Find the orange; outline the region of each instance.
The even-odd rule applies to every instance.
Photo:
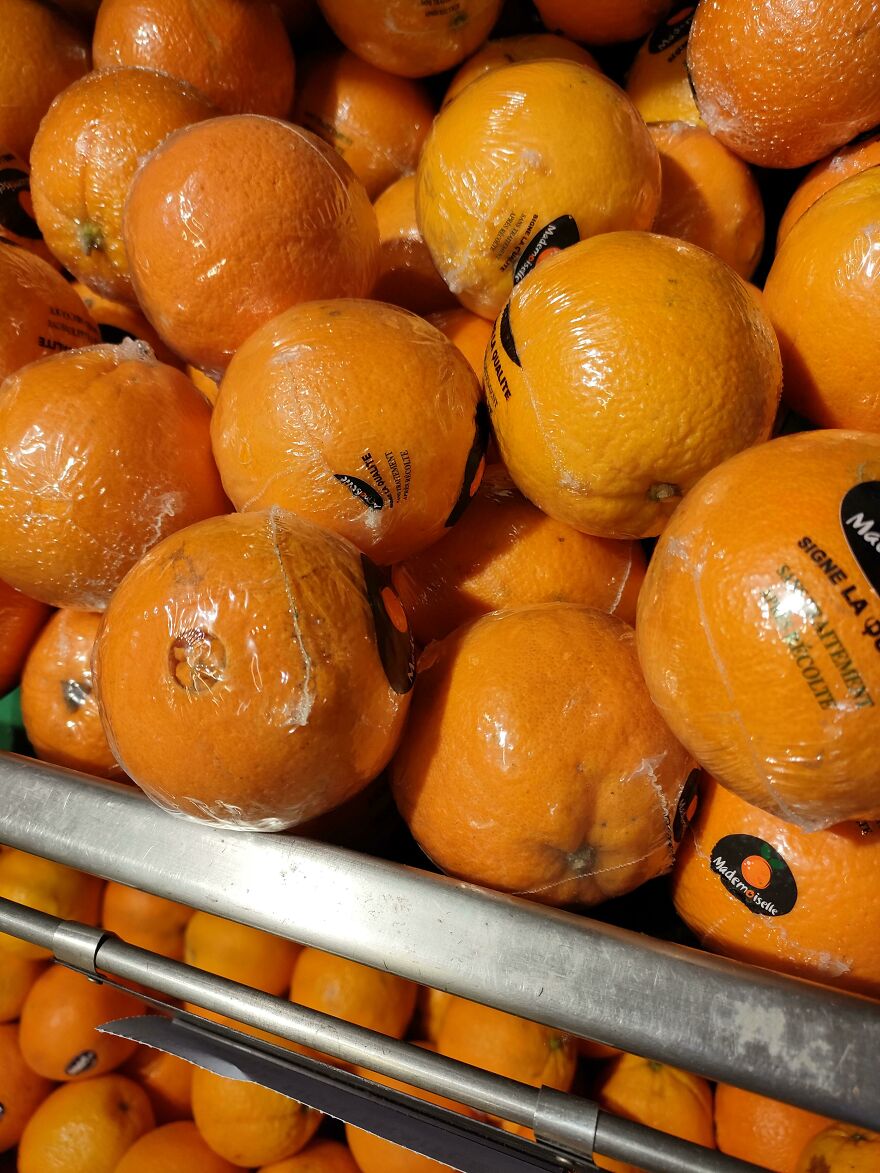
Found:
[[[0,897],[23,904],[63,920],[76,920],[91,924],[98,924],[103,885],[103,881],[60,864],[11,848],[1,848],[0,853]],[[8,955],[27,960],[41,960],[52,956],[49,950],[5,934],[0,934],[0,965]]]
[[[626,84],[626,92],[647,123],[659,121],[681,121],[697,125],[704,125],[696,105],[688,76],[686,60],[688,40],[694,9],[693,5],[674,9],[653,31],[639,49],[629,71]]]
[[[93,694],[91,655],[101,618],[100,614],[63,609],[54,614],[32,648],[24,669],[21,686],[21,706],[25,730],[37,757],[45,761],[101,777],[119,779],[124,777],[110,750],[102,726],[96,698]]]
[[[457,306],[458,302],[438,272],[418,227],[415,202],[416,181],[414,175],[407,175],[393,182],[379,197],[374,204],[379,230],[380,251],[378,276],[371,295],[377,300],[399,305],[415,313],[424,314]]]
[[[184,955],[184,963],[274,995],[286,994],[289,987],[293,967],[301,948],[297,943],[200,911],[192,916],[186,928]]]
[[[507,37],[488,41],[459,68],[450,82],[443,100],[444,106],[460,93],[468,84],[485,73],[517,62],[530,60],[561,59],[573,61],[598,70],[599,66],[587,50],[573,41],[547,32]]]
[[[314,298],[368,295],[377,273],[378,237],[375,216],[363,187],[335,151],[310,132],[275,119],[244,115],[209,120],[180,130],[163,143],[141,167],[131,187],[124,215],[124,237],[139,305],[167,344],[188,362],[217,376],[251,332],[291,305]],[[247,172],[240,183],[229,182],[246,160]]]
[[[468,361],[477,377],[482,380],[485,353],[491,334],[492,324],[484,318],[461,307],[427,314],[427,320],[453,342]]]
[[[379,774],[395,749],[408,705],[412,676],[410,638],[392,623],[401,607],[380,573],[345,541],[279,510],[219,517],[167,539],[141,561],[115,593],[97,643],[94,662],[100,702],[111,745],[126,770],[161,806],[226,825],[276,831],[332,809]]]
[[[164,1173],[236,1173],[239,1167],[215,1153],[203,1140],[195,1124],[189,1120],[169,1123],[143,1135],[125,1154],[113,1173],[156,1173],[160,1170]]]
[[[46,245],[34,217],[30,186],[30,172],[27,163],[12,153],[0,148],[0,240],[17,245],[46,261],[57,268],[58,264]]]
[[[442,990],[426,986],[420,986],[417,995],[416,1018],[416,1031],[419,1036],[431,1041],[436,1041],[447,1010],[453,998],[451,994]]]
[[[688,43],[688,66],[698,107],[707,127],[742,158],[762,166],[794,168],[816,160],[880,121],[880,26],[874,0],[827,0],[819,6],[786,0],[759,0],[743,5],[740,0],[714,0],[698,5]]]
[[[174,130],[217,113],[201,95],[177,79],[149,69],[124,68],[90,73],[59,94],[40,125],[31,153],[31,185],[36,219],[51,251],[79,280],[108,299],[134,301],[122,232],[123,205],[138,165]]]
[[[18,1153],[18,1172],[25,1173],[115,1173],[119,1160],[139,1137],[154,1127],[152,1110],[144,1091],[124,1076],[113,1074],[59,1087],[42,1102],[25,1127]]]
[[[795,1173],[874,1173],[880,1161],[880,1134],[845,1124],[835,1124],[814,1137],[807,1145],[801,1154],[795,1168]]]
[[[18,1143],[27,1121],[52,1088],[52,1083],[31,1069],[22,1055],[18,1040],[18,1029],[15,1023],[0,1024],[0,1153],[6,1152]]]
[[[29,992],[22,1009],[19,1031],[19,1040],[23,1056],[32,1069],[47,1079],[62,1081],[105,1074],[117,1067],[133,1054],[137,1044],[111,1034],[99,1033],[96,1028],[110,1021],[143,1013],[143,1006],[137,999],[110,986],[93,982],[82,974],[54,964],[37,979]]]
[[[391,73],[406,77],[420,77],[441,72],[456,65],[481,45],[488,35],[501,10],[503,0],[448,0],[441,6],[425,4],[424,0],[384,0],[381,18],[377,19],[374,0],[318,0],[321,11],[333,31],[346,47],[370,63]]]
[[[777,239],[777,250],[781,246],[793,226],[801,217],[821,196],[848,178],[880,163],[880,132],[861,136],[814,165],[800,183],[791,197],[779,224]]]
[[[8,953],[4,951],[0,957],[0,1024],[19,1019],[21,1009],[28,992],[45,967],[41,961],[26,960]]]
[[[820,431],[784,436],[739,455],[709,473],[672,519],[654,552],[640,596],[637,621],[639,655],[650,693],[677,737],[707,770],[743,799],[807,830],[826,828],[845,819],[880,817],[880,781],[876,755],[880,726],[880,580],[877,549],[869,540],[880,512],[880,435]]]
[[[425,646],[433,639],[441,639],[463,623],[496,610],[528,604],[551,602],[578,603],[614,614],[634,624],[638,592],[645,573],[645,557],[638,544],[590,537],[541,513],[518,492],[503,466],[490,467],[472,504],[450,534],[429,549],[394,566],[393,579],[417,642]]]
[[[361,1173],[347,1146],[332,1140],[322,1138],[313,1141],[294,1156],[262,1167],[258,1173]]]
[[[859,429],[880,433],[880,269],[875,258],[880,247],[880,166],[875,166],[844,181],[817,201],[793,227],[776,256],[764,287],[765,306],[778,336],[782,353],[786,402],[796,411],[822,427]]]
[[[0,0],[0,25],[4,33],[4,47],[0,72],[0,143],[6,149],[26,160],[39,124],[55,96],[89,69],[89,52],[87,40],[83,33],[50,6],[33,0]]]
[[[156,361],[139,343],[129,342],[116,347],[107,344],[47,357],[22,369],[5,382],[0,409],[0,575],[21,590],[55,606],[102,611],[123,576],[142,554],[165,536],[199,519],[224,512],[228,508],[209,446],[210,407],[180,371]],[[35,498],[42,503],[38,514],[33,514]]]
[[[673,877],[673,896],[677,910],[706,948],[722,954],[880,999],[880,913],[869,897],[880,862],[880,824],[845,822],[826,830],[808,833],[751,805],[707,778],[695,820],[681,846]],[[859,908],[858,917],[833,915],[829,903],[829,883],[835,887],[834,908]],[[769,867],[770,876],[758,872],[755,857]]]
[[[391,1037],[402,1038],[415,1010],[418,987],[413,983],[386,971],[372,968],[307,946],[302,950],[294,966],[289,996],[293,1002]]]
[[[586,0],[535,0],[535,6],[545,26],[552,31],[561,33],[573,39],[598,44],[630,40],[644,35],[668,10],[668,0]]]
[[[23,594],[0,580],[0,697],[4,696],[15,687],[28,653],[51,613],[46,605]]]
[[[15,312],[6,311],[0,318],[0,381],[26,364],[52,352],[87,346],[101,341],[98,328],[78,295],[51,265],[25,250],[0,244],[0,302],[7,307],[15,307]]]
[[[832,1123],[831,1119],[720,1082],[715,1089],[715,1126],[718,1150],[729,1155],[766,1168],[775,1173],[794,1173],[799,1154],[812,1138]]]
[[[373,200],[397,178],[413,171],[434,116],[434,105],[426,88],[419,82],[389,73],[346,51],[335,51],[312,59],[304,66],[298,91],[294,119],[334,147],[345,160]]]
[[[682,122],[660,122],[648,128],[660,154],[662,174],[661,203],[652,229],[656,232],[691,242],[715,254],[746,279],[752,275],[763,250],[765,218],[761,194],[748,166],[705,129]]]
[[[630,1054],[622,1054],[607,1065],[597,1083],[597,1098],[601,1107],[619,1116],[714,1150],[713,1107],[711,1086],[703,1079],[677,1068]],[[598,1155],[595,1159],[598,1167],[620,1173],[640,1173],[636,1166]]]
[[[274,5],[262,0],[102,0],[95,27],[93,49],[95,67],[101,69],[116,66],[145,66],[189,83],[222,111],[231,114],[247,112],[286,118],[293,98],[294,62],[286,30]]]
[[[379,562],[392,563],[432,544],[456,521],[480,482],[486,430],[478,383],[462,354],[435,327],[397,307],[360,299],[311,302],[292,308],[255,333],[237,353],[224,378],[211,423],[214,452],[226,491],[239,511],[278,506],[340,534]]]
[[[191,1118],[191,1089],[194,1066],[176,1056],[141,1045],[124,1066],[123,1071],[140,1085],[147,1094],[158,1124],[187,1119]]]
[[[200,391],[205,399],[213,406],[216,402],[217,397],[219,393],[219,386],[216,381],[197,368],[187,364],[186,369],[187,375]]]
[[[592,1061],[599,1061],[613,1058],[624,1053],[620,1049],[592,1040],[577,1038],[574,1041],[579,1056]]]
[[[113,882],[108,882],[104,892],[101,924],[105,928],[130,944],[180,961],[184,954],[184,931],[193,914],[192,909],[172,901]]]
[[[399,808],[420,846],[440,868],[459,878],[552,904],[592,904],[629,891],[672,867],[678,823],[675,810],[692,763],[650,703],[637,663],[633,630],[621,620],[576,604],[552,603],[491,613],[431,645],[421,656],[415,696],[402,746],[392,764],[392,788]]]
[[[496,325],[487,351],[485,385],[495,433],[503,459],[520,491],[553,518],[600,537],[634,538],[660,534],[679,503],[704,474],[731,455],[769,437],[781,390],[779,348],[768,320],[737,275],[719,259],[691,244],[648,233],[623,232],[594,237],[542,263],[537,273],[517,287]]]
[[[160,362],[180,367],[180,361],[161,340],[156,332],[139,311],[130,305],[105,298],[79,282],[73,282],[72,287],[79,295],[99,329],[101,341],[116,345],[128,338],[145,342]],[[200,380],[207,378],[189,366],[185,373],[205,394]]]
[[[572,61],[536,60],[494,69],[478,78],[438,115],[421,155],[417,175],[416,205],[420,229],[442,277],[466,307],[486,317],[496,317],[514,285],[532,272],[544,252],[568,246],[581,238],[617,229],[649,229],[660,201],[659,158],[643,121],[621,90],[596,70]]]
[[[202,1137],[211,1149],[234,1165],[243,1166],[262,1165],[282,1160],[296,1153],[306,1145],[321,1123],[322,1114],[313,1109],[261,1086],[243,1081],[225,1078],[197,1067],[194,1072],[192,1088],[194,1121]]]

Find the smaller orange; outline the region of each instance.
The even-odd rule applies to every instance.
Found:
[[[157,1124],[162,1124],[191,1118],[191,1089],[194,1066],[174,1055],[145,1046],[139,1046],[132,1057],[123,1066],[122,1071],[142,1087],[151,1102]]]
[[[61,268],[43,239],[42,234],[34,218],[33,207],[30,189],[30,171],[27,163],[16,155],[0,147],[0,240],[17,245],[32,253],[56,268]]]
[[[39,977],[30,990],[21,1012],[19,1039],[23,1055],[31,1068],[48,1079],[63,1081],[104,1074],[120,1065],[133,1054],[137,1044],[111,1034],[98,1033],[96,1028],[111,1020],[137,1015],[142,1012],[142,1005],[138,1000],[114,987],[92,981],[79,973],[56,964]]]
[[[601,44],[630,40],[644,35],[668,10],[668,0],[590,0],[586,3],[582,0],[535,0],[535,6],[544,24],[549,30],[560,32],[571,38],[594,44]]]
[[[61,919],[82,921],[88,924],[97,924],[104,883],[96,877],[12,848],[0,848],[0,897],[23,904]],[[49,950],[11,936],[0,934],[0,965],[6,953],[27,960],[40,960],[52,957]]]
[[[37,1073],[26,1063],[19,1046],[17,1025],[10,1023],[0,1025],[0,1153],[6,1152],[18,1143],[27,1121],[52,1088],[52,1082]]]
[[[18,1173],[114,1173],[119,1160],[139,1137],[154,1127],[153,1113],[145,1092],[128,1078],[116,1073],[59,1087],[43,1101],[28,1121],[21,1139],[18,1155]]]
[[[845,1124],[834,1124],[813,1138],[801,1153],[795,1168],[795,1173],[875,1173],[880,1166],[880,1134]]]
[[[71,286],[77,292],[99,328],[101,339],[104,343],[118,344],[129,338],[142,341],[148,344],[159,361],[174,366],[181,366],[180,361],[163,342],[155,330],[138,310],[131,306],[102,296],[80,282],[74,281]],[[188,368],[185,373],[203,390],[193,375],[192,370]]]
[[[185,372],[206,400],[213,406],[216,402],[217,397],[219,393],[219,385],[217,381],[197,368],[187,364],[185,368]]]
[[[182,959],[184,951],[183,932],[194,913],[192,909],[161,897],[114,882],[108,882],[104,892],[102,915],[102,926],[128,943],[176,960]]]
[[[599,66],[591,54],[579,44],[562,36],[546,33],[535,33],[489,40],[461,66],[453,76],[446,91],[442,105],[446,105],[474,80],[490,70],[521,61],[543,59],[558,59],[571,60],[598,70]]]
[[[689,80],[686,62],[688,39],[695,6],[688,5],[674,9],[653,31],[640,48],[630,68],[626,84],[626,92],[646,122],[681,121],[700,126],[704,125],[695,101]]]
[[[257,1173],[362,1173],[347,1146],[332,1140],[321,1138],[313,1141],[298,1153],[289,1158],[263,1166]]]
[[[777,237],[777,249],[780,247],[797,221],[821,196],[848,178],[880,163],[880,133],[870,132],[860,136],[818,162],[809,170],[791,197],[780,222]]]
[[[478,379],[482,380],[485,353],[493,328],[492,322],[462,307],[457,307],[452,309],[434,312],[427,315],[427,320],[453,342],[468,361]]]
[[[442,1026],[443,1020],[453,998],[450,993],[428,986],[420,986],[418,991],[415,1021],[415,1028],[418,1035],[431,1041],[436,1041]]]
[[[437,270],[417,223],[415,200],[415,175],[406,175],[392,183],[376,200],[374,206],[379,227],[380,256],[379,273],[371,295],[374,299],[398,305],[422,315],[458,306],[457,298],[450,291]]]
[[[45,964],[37,960],[28,960],[3,953],[0,957],[0,1023],[6,1023],[18,1019],[29,990],[45,968]]]
[[[297,943],[200,911],[191,916],[185,929],[184,952],[184,963],[274,995],[285,994],[289,986],[293,969],[301,948]]]
[[[774,1173],[794,1173],[799,1154],[810,1140],[833,1122],[829,1118],[720,1082],[715,1091],[715,1125],[718,1149],[725,1154],[766,1168]]]
[[[4,696],[13,689],[17,682],[29,651],[51,613],[50,608],[45,604],[29,597],[0,580],[0,697]]]
[[[191,1121],[179,1121],[166,1124],[141,1136],[127,1151],[115,1168],[114,1173],[181,1173],[237,1173],[238,1167],[214,1152],[202,1138],[195,1124]]]

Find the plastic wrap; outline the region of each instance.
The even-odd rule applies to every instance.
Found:
[[[526,61],[491,71],[473,82],[439,114],[419,159],[416,202],[419,226],[441,275],[465,306],[487,318],[496,316],[513,288],[550,254],[593,234],[628,228],[650,228],[660,200],[660,160],[643,121],[620,89],[597,71],[573,61]]]
[[[743,799],[807,830],[826,828],[845,819],[880,818],[880,435],[828,431],[787,436],[742,453],[707,475],[676,513],[656,547],[640,597],[637,626],[640,659],[651,694],[672,729],[705,768]]]
[[[424,77],[452,68],[473,52],[485,40],[499,15],[503,0],[384,0],[379,7],[371,0],[319,0],[319,6],[326,20],[340,41],[360,57],[383,70],[406,77]]]
[[[653,707],[638,666],[633,629],[620,620],[583,606],[553,603],[492,613],[433,644],[420,657],[418,682],[403,743],[392,765],[392,787],[398,806],[423,850],[450,875],[555,905],[593,904],[628,891],[670,869],[683,822],[679,804],[693,763]]]
[[[697,813],[681,844],[672,881],[673,898],[678,912],[707,949],[754,964],[782,971],[880,999],[880,907],[875,894],[880,865],[880,823],[844,823],[824,831],[808,833],[746,803],[708,777],[702,787]],[[849,914],[835,906],[842,898]]]
[[[378,260],[378,228],[366,192],[337,152],[309,131],[275,119],[242,115],[209,120],[173,133],[141,166],[130,190],[124,216],[124,235],[135,290],[144,313],[174,352],[217,378],[233,354],[253,331],[292,304],[316,298],[367,296],[375,282]]]
[[[518,492],[503,466],[490,466],[468,510],[445,538],[422,553],[395,565],[392,577],[417,641],[423,645],[444,637],[463,623],[502,608],[548,602],[577,603],[619,615],[625,622],[634,623],[638,593],[645,571],[645,556],[639,544],[591,537],[551,519],[532,505]]]
[[[687,71],[687,44],[695,6],[689,5],[672,11],[652,32],[639,49],[629,70],[626,85],[626,92],[646,122],[669,121],[682,121],[697,125],[704,125],[697,108]]]
[[[485,73],[521,61],[555,59],[570,60],[598,70],[599,66],[591,54],[582,46],[564,37],[546,33],[536,33],[524,35],[505,37],[488,41],[460,67],[451,80],[444,96],[442,106],[446,105],[469,84]]]
[[[342,539],[278,509],[208,519],[166,540],[139,562],[114,595],[96,646],[94,665],[100,707],[111,747],[128,774],[163,808],[235,828],[276,831],[316,817],[363,789],[383,768],[396,747],[408,705],[413,676],[411,638],[389,577]]]
[[[377,300],[399,305],[421,315],[460,307],[457,298],[451,293],[436,268],[418,227],[415,205],[415,176],[407,175],[398,180],[385,190],[374,205],[379,228],[380,250],[379,274],[371,296]]]
[[[535,6],[545,26],[552,31],[559,32],[574,39],[596,44],[633,40],[645,34],[668,10],[668,0],[535,0]]]
[[[22,591],[52,605],[102,611],[121,578],[146,550],[174,530],[229,509],[210,449],[210,407],[180,371],[155,361],[145,344],[129,341],[118,346],[102,345],[51,356],[24,367],[6,380],[0,400],[0,576]]]
[[[702,0],[695,14],[688,47],[688,67],[699,110],[709,130],[743,158],[760,166],[794,168],[812,162],[880,122],[880,11],[875,0],[825,0],[821,3],[793,0]]]
[[[224,378],[212,422],[213,448],[226,490],[240,511],[277,505],[339,533],[382,564],[396,561],[432,544],[453,524],[479,485],[487,430],[479,387],[467,360],[434,326],[403,310],[374,301],[341,300],[298,305],[267,324],[238,351]]]
[[[374,199],[399,177],[413,171],[434,117],[434,104],[426,88],[417,81],[392,75],[371,65],[349,51],[321,55],[307,63],[300,80],[294,119],[335,148],[364,186],[370,199]]]
[[[864,135],[817,163],[801,181],[791,198],[779,223],[777,245],[778,250],[791,229],[804,213],[824,194],[848,178],[880,163],[880,132]]]
[[[660,533],[681,499],[707,471],[739,450],[769,437],[781,389],[779,349],[769,321],[739,277],[717,258],[690,244],[647,233],[621,232],[587,240],[542,263],[536,273],[516,289],[495,325],[485,359],[485,387],[495,433],[504,461],[520,490],[550,516],[596,536],[637,538]]]
[[[845,180],[823,196],[796,223],[779,250],[765,284],[764,303],[778,335],[783,361],[786,402],[795,410],[820,426],[880,432],[880,166],[875,166]]]

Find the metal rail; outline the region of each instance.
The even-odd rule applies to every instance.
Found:
[[[732,962],[475,887],[287,835],[230,832],[163,813],[132,787],[110,784],[11,755],[0,755],[0,841],[63,863],[551,1025],[868,1128],[880,1129],[880,1007],[874,1002]]]

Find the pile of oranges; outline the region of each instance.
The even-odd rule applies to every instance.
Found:
[[[708,0],[675,9],[661,0],[76,0],[0,0],[0,697],[19,686],[25,732],[38,758],[141,789],[173,814],[261,832],[378,829],[392,799],[424,854],[447,874],[555,906],[588,908],[669,873],[669,901],[704,948],[880,999],[880,912],[872,894],[880,850],[880,16],[872,0]],[[352,1129],[347,1151],[311,1111],[262,1091],[137,1055],[93,1027],[126,1012],[130,996],[94,987],[6,939],[0,941],[0,1150],[19,1144],[20,1171],[267,1168],[280,1172],[430,1168]],[[569,1088],[576,1073],[574,1044],[542,1028],[160,901],[3,849],[0,895],[112,929],[128,940],[533,1084]],[[622,1113],[779,1170],[876,1168],[878,1140],[735,1090],[701,1080],[627,1055],[587,1070],[600,1100]],[[95,1151],[74,1157],[68,1130],[84,1126]]]

